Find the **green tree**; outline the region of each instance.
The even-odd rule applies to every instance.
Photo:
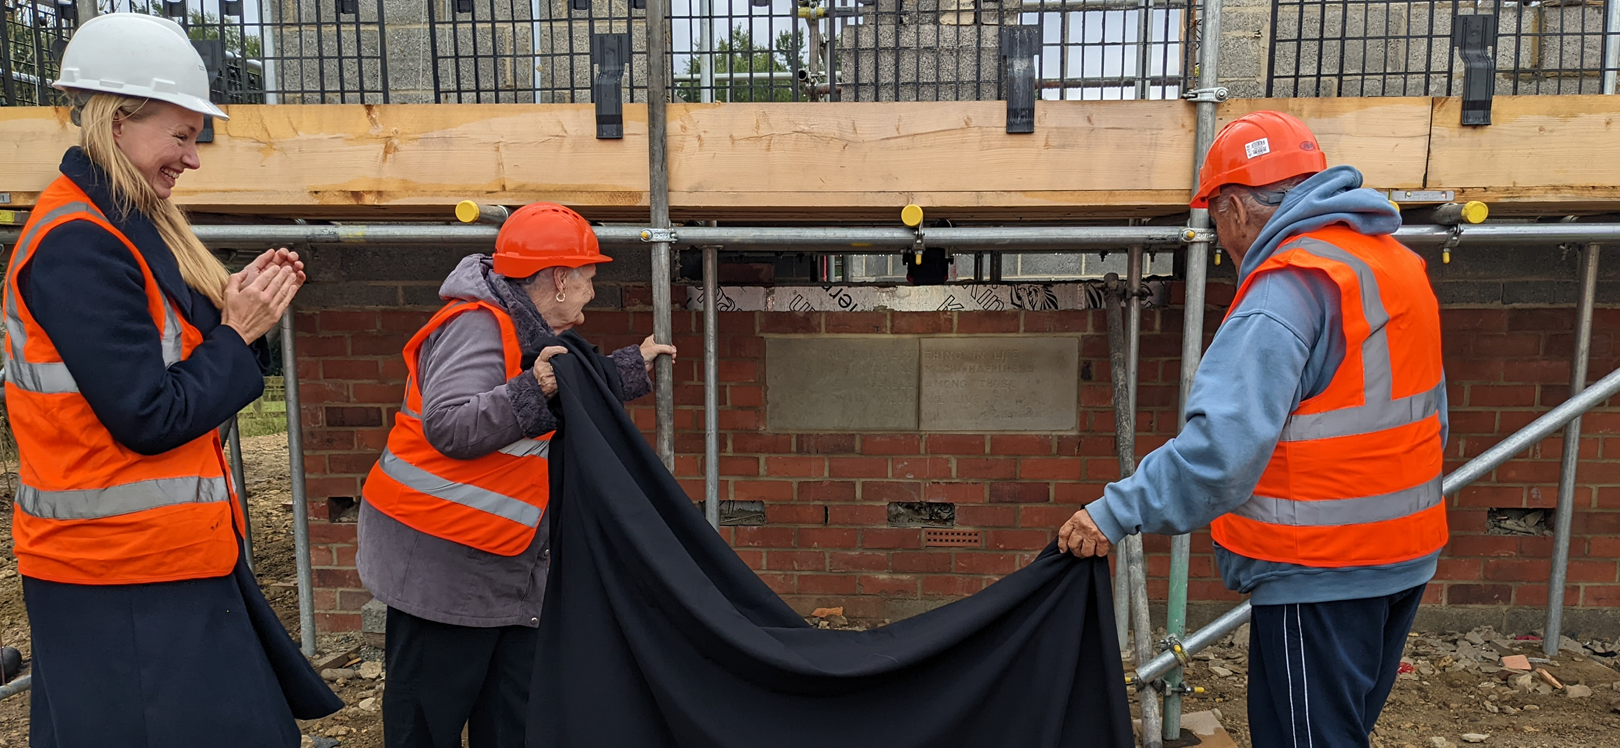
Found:
[[[188,34],[192,40],[211,40],[221,38],[222,30],[227,50],[249,59],[263,59],[262,41],[257,34],[243,32],[243,26],[234,25],[229,22],[221,24],[219,18],[200,10],[194,10],[189,13]]]
[[[756,45],[749,30],[742,27],[733,27],[729,37],[716,44],[714,58],[714,100],[723,102],[792,101],[798,82],[792,79],[790,62],[796,58],[802,68],[803,62],[800,45],[792,32],[784,31],[779,34],[770,48]],[[691,102],[701,101],[701,80],[687,80],[678,85],[677,90],[683,100]],[[694,76],[701,73],[701,57],[693,56],[687,60],[684,72]],[[743,77],[729,78],[731,72]],[[775,77],[764,77],[769,73],[777,73]],[[750,73],[759,77],[745,77]]]
[[[261,38],[253,33],[243,34],[243,27],[228,21],[222,24],[219,17],[199,9],[189,11],[186,24],[189,38],[200,41],[221,39],[222,32],[227,52],[251,59],[263,59]],[[155,2],[145,8],[150,15],[163,16],[162,3]]]

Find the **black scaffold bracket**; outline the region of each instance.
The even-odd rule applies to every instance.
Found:
[[[626,33],[598,33],[591,36],[591,60],[594,71],[592,93],[595,109],[598,139],[623,139],[623,128],[622,84],[625,65],[629,60],[631,52],[630,35]]]
[[[1459,50],[1464,64],[1463,99],[1460,124],[1466,126],[1487,126],[1491,124],[1491,110],[1495,87],[1496,67],[1494,54],[1498,35],[1498,17],[1490,14],[1457,15],[1454,29],[1453,46]]]
[[[1011,26],[1003,25],[1000,29],[1000,44],[1004,92],[1007,103],[1006,133],[1034,133],[1034,109],[1038,91],[1037,71],[1034,58],[1040,53],[1040,26]]]

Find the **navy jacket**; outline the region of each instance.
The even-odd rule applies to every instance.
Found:
[[[261,395],[268,350],[262,342],[250,347],[235,330],[221,325],[220,311],[204,296],[185,284],[175,257],[150,221],[137,212],[120,213],[106,176],[77,146],[66,152],[60,168],[142,252],[158,284],[182,316],[202,333],[205,338],[188,359],[167,368],[162,359],[159,333],[148,309],[143,276],[135,258],[114,235],[89,221],[73,221],[53,229],[38,243],[34,257],[17,282],[23,301],[50,338],[96,416],[119,442],[139,454],[154,455],[174,449],[218,427]]]

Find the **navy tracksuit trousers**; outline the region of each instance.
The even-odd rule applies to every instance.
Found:
[[[1396,680],[1401,657],[1426,585],[1384,597],[1305,604],[1254,606],[1251,621],[1248,711],[1253,748],[1368,748],[1370,735]]]

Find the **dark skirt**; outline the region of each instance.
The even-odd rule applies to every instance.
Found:
[[[31,745],[40,748],[124,748],[227,744],[244,748],[289,748],[300,745],[300,734],[294,718],[311,719],[335,712],[342,704],[309,665],[280,624],[245,566],[239,562],[234,573],[223,577],[152,584],[98,586],[57,583],[24,577],[23,585],[32,635]]]

